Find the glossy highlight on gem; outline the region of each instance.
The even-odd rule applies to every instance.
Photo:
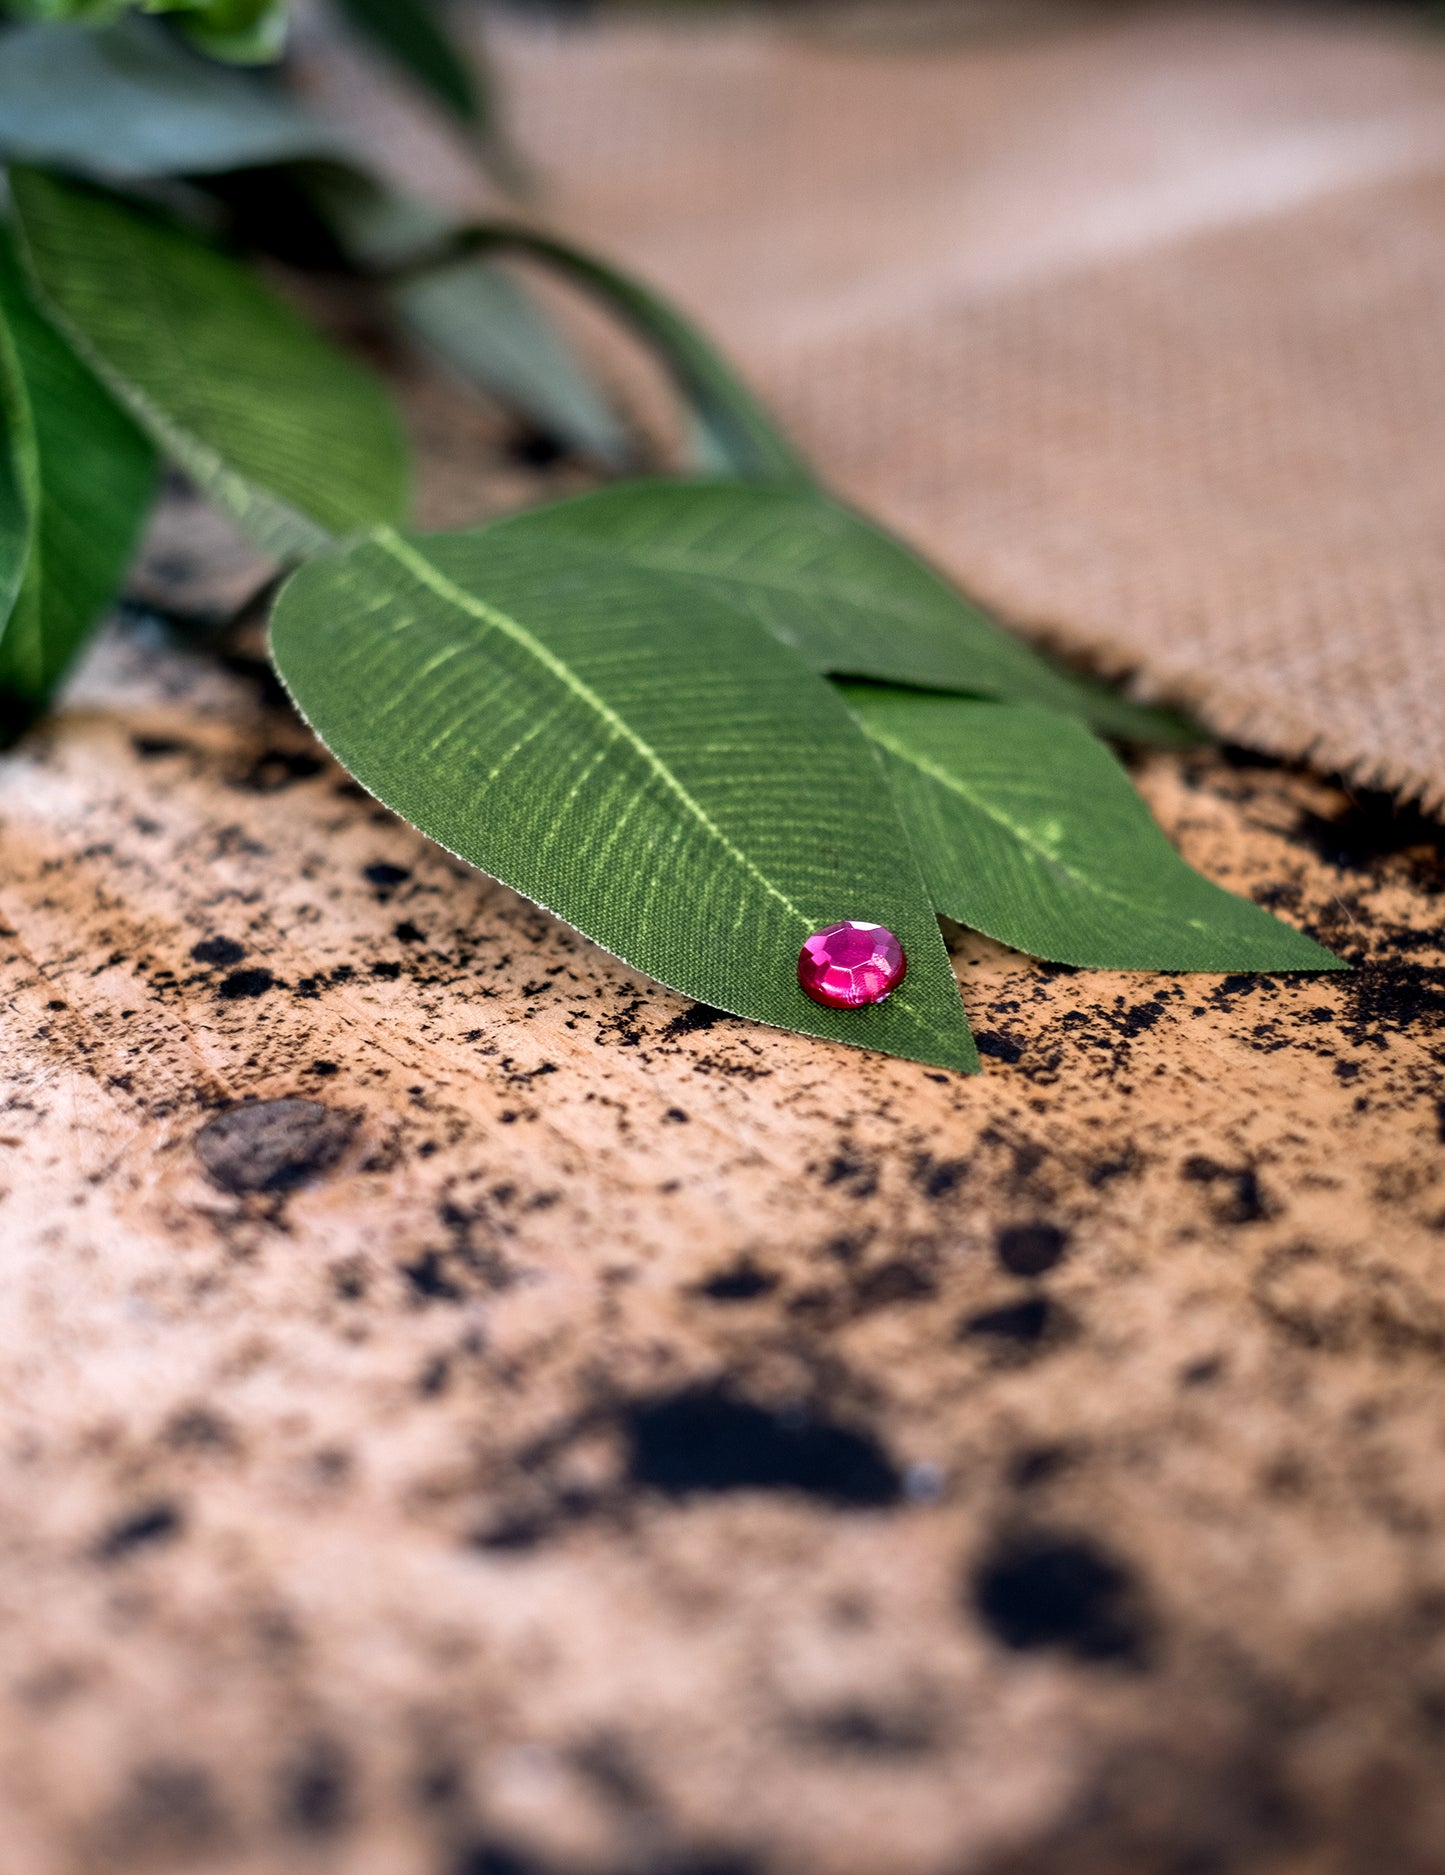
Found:
[[[898,985],[906,973],[907,959],[900,941],[889,929],[875,923],[847,919],[818,931],[805,940],[798,959],[798,980],[805,993],[816,1003],[830,1008],[855,1009],[882,1002]]]

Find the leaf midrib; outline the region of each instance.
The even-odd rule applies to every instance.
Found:
[[[372,537],[379,548],[449,605],[510,638],[538,662],[574,696],[599,717],[614,737],[627,743],[713,840],[803,927],[810,922],[798,906],[771,881],[723,831],[659,755],[609,704],[519,621],[460,587],[392,528],[377,529]]]

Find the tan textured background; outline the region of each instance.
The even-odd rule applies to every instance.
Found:
[[[61,711],[0,762],[0,1861],[4,1875],[1389,1875],[1445,1872],[1445,882],[1438,825],[1240,750],[1147,758],[1138,783],[1190,860],[1341,949],[1359,968],[1323,979],[1128,976],[1053,970],[955,933],[955,961],[989,1071],[970,1080],[750,1027],[662,991],[411,833],[348,784],[277,698],[252,635],[178,636],[141,611],[99,645]],[[407,395],[437,523],[558,490],[509,462],[506,427],[440,382],[412,380]],[[245,591],[248,564],[177,498],[140,587],[195,606]]]

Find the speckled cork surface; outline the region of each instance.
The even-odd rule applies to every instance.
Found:
[[[1074,974],[956,934],[955,961],[988,1068],[971,1080],[760,1029],[672,996],[429,845],[359,793],[299,727],[244,638],[207,647],[135,615],[101,643],[61,711],[0,762],[0,1806],[6,1875],[1216,1875],[1425,1875],[1445,1868],[1445,1189],[1439,829],[1243,754],[1149,757],[1137,780],[1189,858],[1356,959],[1350,976],[1290,979]],[[202,531],[182,506],[152,560],[174,590],[242,591],[245,558],[196,560]]]

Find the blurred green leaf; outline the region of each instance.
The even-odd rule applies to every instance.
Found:
[[[143,0],[147,11],[175,11],[182,30],[197,48],[209,56],[231,64],[248,65],[272,63],[281,57],[289,25],[288,0]]]
[[[978,1063],[938,926],[875,755],[832,689],[737,609],[568,539],[488,530],[407,539],[389,531],[299,569],[281,593],[272,620],[272,654],[293,696],[319,735],[370,791],[448,849],[552,910],[638,969],[699,1000],[763,1022],[966,1071]],[[884,922],[901,937],[911,962],[907,979],[887,1002],[853,1012],[820,1008],[797,985],[798,950],[809,932],[848,916]]]
[[[468,126],[477,127],[483,120],[483,98],[466,58],[451,41],[431,0],[339,0],[340,10],[359,32],[427,93]]]
[[[684,579],[742,606],[818,671],[1050,706],[1082,718],[1104,733],[1142,741],[1178,742],[1195,739],[1170,713],[1146,709],[1048,664],[892,537],[820,493],[775,487],[637,480],[527,512],[497,524],[503,528],[552,532],[585,541],[637,569]]]
[[[1255,905],[1216,886],[1187,865],[1165,838],[1115,757],[1081,725],[1042,709],[870,686],[842,686],[848,706],[884,754],[890,782],[938,911],[1031,955],[1068,964],[1118,969],[1226,971],[1326,970],[1346,967],[1334,955]]]
[[[12,344],[32,440],[33,529],[24,579],[0,636],[0,688],[10,700],[34,708],[43,704],[122,582],[154,493],[157,466],[152,446],[37,308],[24,283],[7,237],[0,240],[0,316]]]
[[[631,454],[628,433],[536,296],[495,261],[464,257],[427,269],[392,276],[388,294],[399,317],[430,349],[563,445],[611,466],[621,466]],[[386,270],[410,252],[445,241],[454,228],[443,215],[426,205],[392,195],[356,169],[329,164],[306,166],[309,191],[343,247],[363,267]]]
[[[71,27],[29,26],[0,36],[0,157],[120,182],[174,175],[210,174],[309,157],[345,157],[342,139],[291,102],[282,90],[192,55],[156,22],[129,19],[97,32]]]
[[[423,341],[454,366],[508,404],[527,414],[547,435],[605,464],[621,467],[631,454],[628,435],[620,420],[584,372],[533,295],[497,265],[481,260],[464,260],[401,283],[391,291],[398,312]]]
[[[13,168],[10,183],[28,260],[49,310],[98,376],[160,447],[263,548],[280,558],[316,551],[336,536],[399,517],[406,502],[407,455],[398,421],[379,383],[330,346],[246,269],[185,231],[98,193],[73,187],[34,169]]]
[[[658,293],[580,247],[514,224],[497,223],[472,226],[449,239],[441,251],[398,270],[397,284],[404,289],[436,268],[467,258],[507,252],[527,256],[555,270],[602,303],[649,346],[677,384],[705,438],[708,459],[739,479],[805,487],[814,486],[810,469],[777,428],[769,414],[692,322]]]
[[[340,10],[358,32],[468,132],[494,176],[510,189],[521,190],[527,185],[526,171],[507,135],[497,89],[479,43],[459,46],[446,31],[446,8],[432,0],[336,0]]]

